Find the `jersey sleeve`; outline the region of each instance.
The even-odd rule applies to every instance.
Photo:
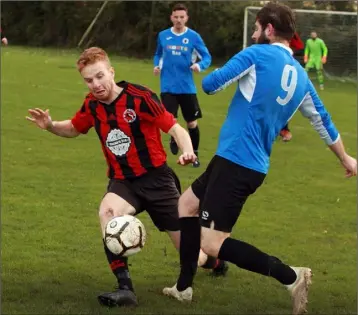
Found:
[[[243,50],[231,58],[223,67],[216,70],[211,73],[204,78],[202,82],[202,87],[205,93],[210,94],[214,94],[224,89],[247,74],[251,69],[251,67],[254,67],[257,62],[257,52],[258,48],[253,45]]]
[[[176,124],[176,120],[172,114],[167,111],[164,106],[155,93],[148,91],[147,96],[143,97],[142,101],[140,105],[140,114],[143,119],[148,121],[152,123],[161,130],[166,133]]]
[[[208,68],[211,64],[212,58],[210,53],[205,44],[203,40],[199,34],[197,34],[196,42],[195,43],[194,48],[197,54],[201,61],[198,64],[200,68],[200,71],[203,71]]]
[[[306,56],[308,56],[310,52],[309,44],[309,40],[307,40],[305,45],[304,54]]]
[[[79,132],[85,135],[94,124],[94,120],[92,114],[90,113],[89,106],[89,98],[86,98],[81,108],[79,109],[71,120],[72,123],[75,129]]]
[[[310,120],[311,124],[314,128],[319,134],[322,140],[324,140],[327,145],[331,145],[337,142],[340,137],[339,133],[331,119],[331,117],[324,105],[320,99],[311,81],[309,79],[308,87],[308,91],[303,101],[299,108],[302,115]]]
[[[321,45],[323,56],[327,57],[328,51],[328,49],[324,41],[322,39],[321,41]]]
[[[160,35],[159,33],[157,40],[157,45],[153,60],[154,64],[155,67],[159,66],[161,67],[163,52],[163,48],[161,44]]]

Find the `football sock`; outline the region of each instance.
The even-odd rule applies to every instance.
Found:
[[[104,245],[104,249],[111,269],[113,273],[116,277],[118,282],[119,288],[120,289],[125,289],[129,290],[134,291],[128,268],[128,259],[127,257],[123,257],[119,255],[114,254],[109,250],[105,244],[103,240]]]
[[[197,156],[198,153],[198,150],[199,146],[200,136],[199,127],[197,126],[194,128],[188,128],[188,130],[192,143],[194,152]]]
[[[322,70],[317,70],[317,75],[319,84],[322,85],[323,85],[324,81],[323,72]]]
[[[277,258],[273,256],[270,256],[249,244],[232,238],[227,238],[223,243],[220,249],[218,257],[222,260],[225,260],[235,264],[240,268],[264,275],[273,277],[283,284],[288,285],[294,283],[297,277],[295,271],[287,265],[283,263]]]
[[[192,286],[193,280],[197,270],[197,262],[199,257],[200,247],[200,237],[201,229],[198,217],[184,217],[179,219],[180,221],[181,232],[180,243],[180,259],[181,269],[179,277],[177,283],[177,287],[178,291],[182,291],[187,288]]]

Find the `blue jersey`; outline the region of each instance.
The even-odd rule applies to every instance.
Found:
[[[154,58],[154,66],[159,66],[161,69],[160,79],[161,79],[161,93],[184,94],[196,94],[196,88],[194,83],[192,70],[190,68],[196,61],[198,57],[201,61],[197,63],[202,71],[209,67],[211,63],[211,56],[200,35],[196,32],[189,28],[187,28],[183,33],[179,34],[174,33],[171,28],[159,32],[157,43],[157,47]]]
[[[339,140],[338,132],[331,120],[329,113],[327,112],[306,72],[297,61],[293,58],[291,49],[282,44],[276,44],[257,44],[245,49],[233,57],[221,68],[213,72],[204,78],[202,84],[203,90],[209,94],[213,94],[223,89],[234,82],[238,81],[237,89],[229,107],[227,116],[220,133],[219,142],[216,154],[244,167],[263,173],[267,173],[269,168],[269,160],[273,143],[281,130],[298,109],[306,117],[310,119],[312,125],[318,132],[328,146]]]

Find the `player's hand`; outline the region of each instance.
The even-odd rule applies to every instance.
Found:
[[[197,73],[200,72],[200,66],[196,63],[194,64],[190,67],[191,70]]]
[[[346,154],[341,162],[342,166],[345,168],[346,172],[345,176],[348,178],[357,175],[357,160],[347,154]]]
[[[8,45],[8,42],[7,37],[6,39],[5,37],[1,40],[4,45]]]
[[[304,63],[306,64],[308,61],[308,56],[304,56]]]
[[[153,73],[155,74],[153,75],[157,75],[156,76],[160,74],[161,70],[159,66],[155,66],[157,67],[154,67]]]
[[[197,156],[193,153],[184,152],[184,153],[180,155],[178,159],[177,164],[179,164],[184,166],[188,164],[191,164],[197,160]]]
[[[322,62],[322,64],[326,64],[327,61],[327,57],[325,56],[323,56],[321,60]]]
[[[29,109],[28,111],[31,116],[31,117],[26,116],[26,119],[34,123],[40,128],[46,130],[50,129],[52,126],[53,125],[52,120],[49,114],[49,110],[44,111],[38,108],[34,108],[36,109]]]

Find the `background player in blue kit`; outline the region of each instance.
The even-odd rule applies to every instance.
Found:
[[[206,170],[182,195],[179,202],[179,212],[181,224],[180,254],[181,270],[177,283],[173,287],[164,289],[163,293],[181,300],[192,301],[192,285],[197,267],[196,263],[200,247],[207,254],[235,264],[239,267],[250,271],[275,278],[286,287],[292,296],[293,314],[301,314],[305,311],[308,297],[308,287],[311,282],[311,269],[306,267],[291,267],[275,257],[267,254],[247,243],[231,238],[230,234],[248,197],[261,185],[268,171],[272,145],[282,128],[298,109],[309,120],[330,149],[335,153],[346,172],[346,177],[356,176],[357,170],[357,160],[346,153],[340,136],[306,72],[294,58],[288,44],[295,31],[295,19],[290,8],[281,4],[269,3],[258,12],[253,38],[258,43],[233,56],[224,66],[205,77],[202,83],[204,91],[209,94],[215,94],[238,80],[238,87],[229,107],[227,116],[221,130],[217,151]],[[305,242],[299,236],[296,242]]]
[[[168,111],[177,117],[179,105],[181,109],[183,117],[187,123],[188,131],[191,138],[195,154],[198,156],[198,152],[200,136],[197,120],[203,116],[198,101],[196,93],[197,93],[193,78],[193,72],[199,72],[204,70],[210,66],[211,62],[211,56],[204,42],[199,34],[193,30],[185,26],[188,20],[188,11],[185,5],[181,4],[177,4],[172,8],[171,20],[174,26],[158,33],[157,47],[154,58],[154,75],[160,75],[161,97],[162,102]],[[174,139],[171,137],[170,146],[171,152],[176,155],[178,152],[178,147]],[[193,164],[194,168],[200,166],[198,158]],[[202,61],[196,62],[197,58]]]

